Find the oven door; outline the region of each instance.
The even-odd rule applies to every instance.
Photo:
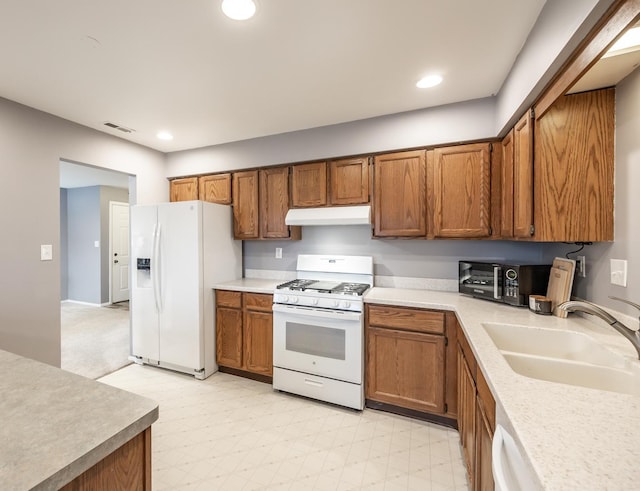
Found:
[[[346,312],[277,304],[273,304],[273,365],[278,367],[353,383],[361,384],[363,376],[363,314],[359,312]]]

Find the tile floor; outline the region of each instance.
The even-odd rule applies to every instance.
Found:
[[[468,490],[457,431],[432,424],[369,409],[359,412],[274,391],[270,385],[226,374],[216,373],[203,382],[192,377],[153,367],[130,365],[104,377],[100,381],[156,400],[160,407],[160,418],[152,427],[152,482],[154,490],[341,490]]]

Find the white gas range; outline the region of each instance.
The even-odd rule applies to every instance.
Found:
[[[279,285],[274,292],[273,319],[273,385],[276,389],[361,410],[364,408],[364,320],[363,295],[373,284],[373,259],[369,256],[299,255],[297,263],[297,279]]]

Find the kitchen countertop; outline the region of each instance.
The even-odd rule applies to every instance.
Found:
[[[519,375],[511,369],[481,325],[486,322],[503,323],[576,331],[589,335],[607,348],[638,364],[637,355],[632,345],[621,335],[599,319],[589,320],[573,313],[567,319],[533,314],[528,309],[508,306],[449,292],[373,287],[365,296],[365,302],[402,306],[455,311],[457,317],[496,400],[497,409],[506,416],[507,428],[525,454],[525,461],[539,481],[538,486],[548,490],[578,489],[582,490],[637,489],[640,479],[640,397],[543,381]]]
[[[277,286],[286,280],[270,279],[245,278],[237,280],[212,285],[214,289],[259,293],[272,294]]]
[[[151,425],[158,417],[158,405],[154,401],[59,369],[55,367],[0,350],[0,443],[0,481],[2,489],[59,489]]]

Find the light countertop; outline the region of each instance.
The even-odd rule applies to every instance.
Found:
[[[59,489],[150,426],[158,417],[158,404],[151,400],[59,369],[55,367],[0,350],[0,477],[1,489]]]
[[[539,485],[547,490],[568,490],[637,489],[640,481],[640,397],[543,381],[519,375],[512,370],[493,343],[482,326],[485,322],[502,323],[576,331],[589,335],[605,347],[637,363],[637,355],[631,343],[605,323],[597,319],[589,320],[573,313],[567,319],[533,314],[529,310],[472,298],[456,293],[433,291],[375,287],[366,294],[365,302],[392,305],[455,311],[457,317],[496,400],[497,411],[502,411],[507,419],[508,428],[519,447],[525,451],[527,464],[539,480]]]
[[[213,285],[213,289],[227,290],[236,291],[258,293],[272,294],[277,286],[285,281],[281,279],[244,278],[236,280]]]

